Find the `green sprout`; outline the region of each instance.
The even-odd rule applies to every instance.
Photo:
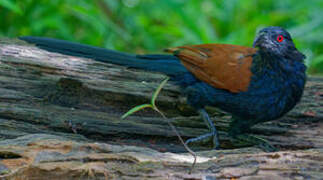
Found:
[[[161,90],[165,85],[169,79],[169,77],[168,77],[161,82],[163,83],[161,83],[153,94],[151,99],[151,103],[149,104],[145,104],[139,105],[131,109],[122,116],[121,118],[124,119],[130,115],[145,108],[151,108],[156,111],[163,115],[159,109],[157,107],[155,102],[158,96],[161,91]]]
[[[145,108],[151,108],[160,114],[166,121],[175,133],[179,139],[180,141],[184,146],[187,151],[193,156],[194,160],[190,169],[189,174],[192,172],[196,163],[196,157],[197,159],[196,153],[189,148],[185,143],[173,124],[167,118],[158,108],[155,103],[158,96],[161,91],[161,90],[165,85],[169,79],[169,77],[168,77],[162,81],[156,90],[153,94],[151,99],[151,103],[149,104],[145,104],[139,105],[131,109],[122,116],[121,118],[124,119],[130,115]]]

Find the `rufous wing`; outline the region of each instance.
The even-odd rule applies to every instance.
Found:
[[[165,51],[171,52],[180,59],[183,65],[193,74],[200,80],[205,82],[211,85],[216,88],[223,89],[227,90],[234,93],[245,91],[247,91],[250,83],[252,74],[251,70],[252,60],[253,60],[252,56],[256,53],[257,49],[241,46],[236,45],[220,44],[205,44],[201,45],[183,46],[174,48],[170,48]]]

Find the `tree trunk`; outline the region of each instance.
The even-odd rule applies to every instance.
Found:
[[[225,149],[238,148],[230,150],[200,152],[200,162],[192,175],[186,174],[190,159],[184,154],[160,153],[164,152],[185,152],[183,146],[179,143],[175,134],[164,120],[156,113],[151,110],[145,110],[121,120],[120,116],[134,106],[150,102],[151,95],[165,76],[159,74],[129,69],[115,65],[97,62],[90,59],[67,56],[42,50],[18,40],[2,39],[0,43],[0,141],[0,179],[2,174],[7,177],[31,176],[34,172],[38,178],[45,174],[54,178],[87,178],[93,175],[103,179],[111,176],[124,177],[162,179],[168,177],[181,179],[186,177],[199,179],[207,175],[219,178],[240,177],[261,177],[271,176],[297,178],[297,177],[310,178],[322,177],[323,143],[322,123],[323,115],[323,77],[309,77],[302,101],[290,112],[281,119],[257,125],[253,129],[253,133],[267,140],[281,151],[274,153],[262,153],[256,147],[242,148],[228,139],[226,131],[229,121],[229,115],[214,108],[207,108],[220,132],[221,147]],[[168,83],[163,89],[157,100],[157,105],[177,128],[183,138],[194,137],[207,132],[207,128],[192,109],[185,102],[185,98],[180,95],[179,88]],[[210,148],[197,144],[193,149],[198,150],[210,150]],[[128,145],[145,146],[146,148],[133,147]],[[122,163],[127,164],[126,168],[121,168]],[[91,143],[99,140],[101,144]],[[213,156],[218,156],[218,159],[212,159]],[[52,155],[53,151],[59,155]]]

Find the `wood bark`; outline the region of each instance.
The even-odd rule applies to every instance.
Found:
[[[200,152],[200,158],[208,159],[199,164],[193,175],[187,175],[188,161],[179,160],[181,156],[188,158],[187,154],[160,153],[165,152],[181,153],[185,151],[174,133],[165,121],[156,113],[151,110],[145,110],[121,120],[120,116],[134,106],[150,102],[151,95],[165,76],[160,74],[141,71],[110,64],[97,62],[90,59],[67,56],[42,50],[18,40],[8,39],[0,39],[0,141],[0,180],[1,173],[8,177],[29,176],[34,169],[40,174],[47,173],[54,177],[55,173],[48,170],[55,165],[74,168],[82,166],[64,158],[60,161],[54,158],[40,163],[35,161],[27,161],[26,145],[18,140],[30,137],[31,147],[37,149],[37,153],[52,151],[53,146],[47,147],[43,144],[37,143],[37,137],[42,140],[50,136],[55,142],[69,146],[74,150],[61,152],[60,146],[56,149],[61,153],[83,153],[72,148],[94,146],[93,142],[101,142],[101,146],[109,146],[109,148],[126,148],[130,154],[119,156],[119,151],[98,152],[110,157],[97,159],[98,154],[89,157],[95,148],[90,150],[88,155],[75,158],[76,162],[86,159],[90,160],[85,164],[99,168],[99,177],[103,179],[107,177],[106,173],[115,175],[115,177],[130,176],[138,179],[149,176],[153,179],[164,178],[163,171],[174,179],[193,178],[202,178],[204,174],[220,178],[237,177],[265,177],[270,174],[279,177],[309,177],[314,178],[321,177],[322,165],[323,135],[322,130],[323,108],[323,78],[317,77],[309,77],[302,101],[290,112],[279,120],[260,124],[254,127],[252,133],[267,140],[281,151],[274,153],[263,153],[255,147],[241,148],[242,145],[230,141],[226,133],[230,119],[230,115],[213,108],[207,108],[220,132],[221,147],[228,150],[212,151],[208,146],[196,145],[192,148],[197,151],[210,150],[205,152]],[[184,138],[194,137],[207,132],[207,129],[194,110],[186,104],[185,97],[180,94],[179,88],[171,84],[167,84],[163,89],[157,100],[157,104],[175,126]],[[128,166],[141,170],[131,175],[130,169],[123,169],[118,172],[105,167],[111,162],[117,164],[124,161]],[[19,170],[7,165],[11,158],[29,165]],[[155,170],[148,170],[142,173],[142,163],[148,162],[159,167]],[[137,151],[130,145],[146,147]],[[64,173],[67,169],[56,170],[56,175]],[[16,147],[11,147],[9,142],[18,142]],[[172,156],[177,156],[177,160],[168,160]],[[79,169],[74,177],[81,177]],[[144,155],[142,151],[153,152]],[[221,158],[212,159],[213,155]],[[178,168],[178,173],[171,169]],[[66,145],[70,141],[75,144]],[[157,161],[147,161],[155,158]],[[290,161],[298,163],[293,165]]]

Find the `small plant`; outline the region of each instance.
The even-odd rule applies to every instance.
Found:
[[[160,114],[163,118],[169,125],[175,133],[187,151],[193,156],[194,160],[192,164],[192,166],[189,172],[190,175],[192,172],[196,163],[196,159],[197,157],[195,152],[193,151],[187,146],[177,130],[176,129],[175,127],[167,118],[158,108],[155,103],[158,96],[162,89],[169,79],[169,77],[166,78],[166,79],[162,81],[156,90],[153,94],[151,99],[151,103],[149,104],[145,104],[139,105],[131,109],[122,116],[121,118],[124,119],[130,115],[145,108],[151,108]]]

